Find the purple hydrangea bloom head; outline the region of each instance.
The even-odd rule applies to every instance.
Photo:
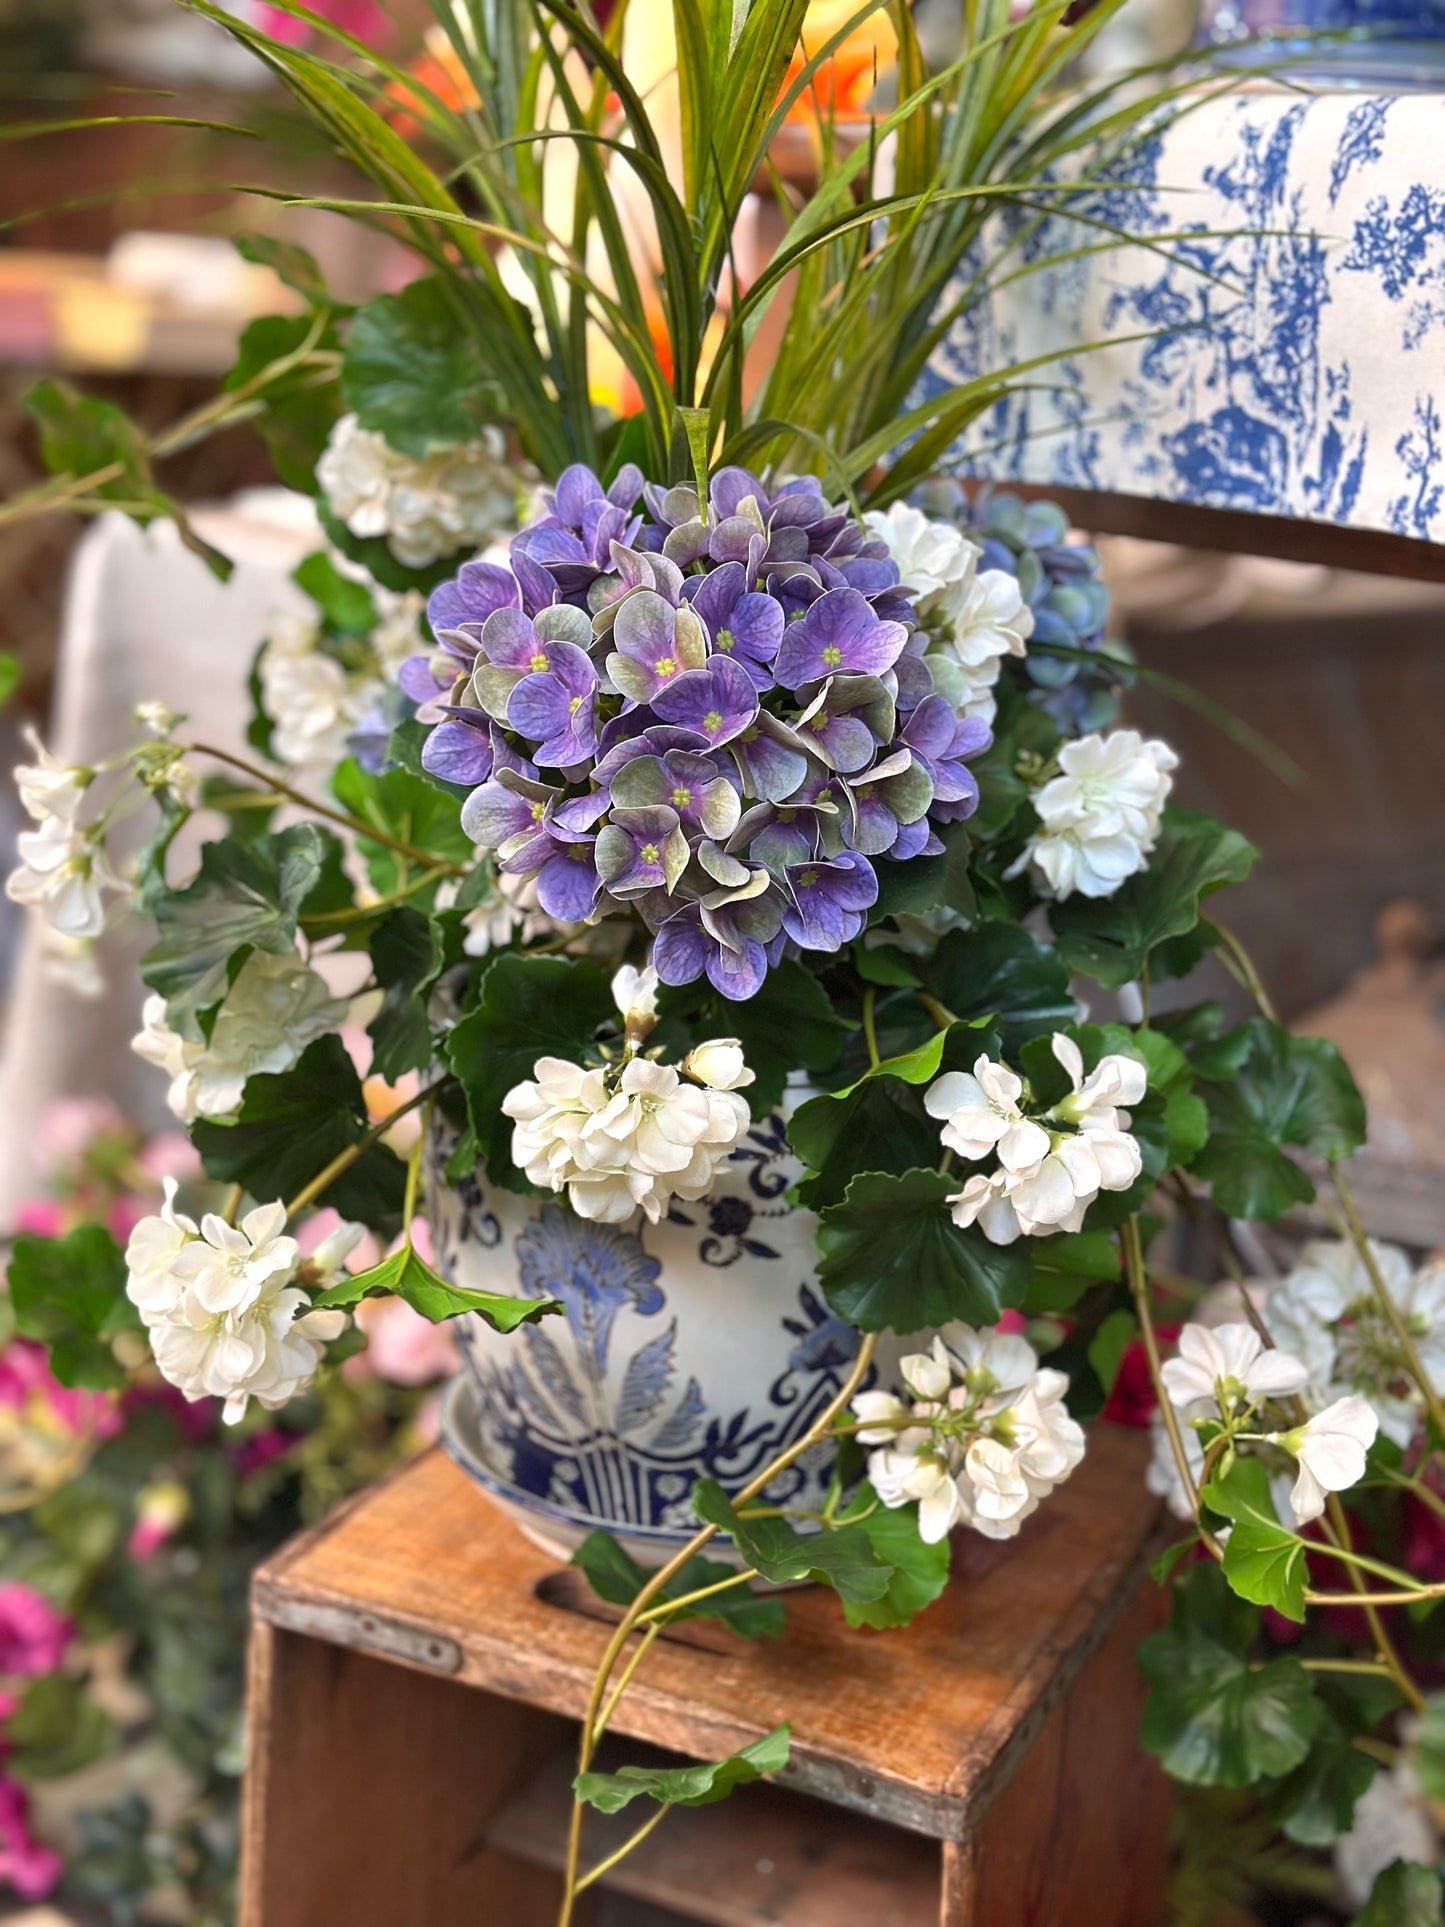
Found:
[[[507,703],[507,725],[536,743],[532,759],[542,767],[575,768],[588,762],[598,748],[596,702],[600,679],[589,657],[579,648],[563,641],[545,644],[546,668],[527,674],[512,688]]]

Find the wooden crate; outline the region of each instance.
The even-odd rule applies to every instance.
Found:
[[[1135,1740],[1142,1698],[1134,1649],[1159,1620],[1160,1596],[1144,1571],[1159,1513],[1143,1487],[1144,1440],[1101,1427],[1083,1467],[1006,1546],[959,1534],[949,1593],[905,1633],[850,1631],[833,1594],[816,1588],[791,1594],[785,1637],[750,1646],[715,1623],[693,1622],[657,1642],[617,1716],[616,1753],[719,1758],[788,1719],[795,1735],[787,1773],[708,1809],[672,1813],[578,1918],[599,1927],[676,1919],[748,1927],[1155,1927],[1164,1917],[1167,1787]],[[576,1726],[608,1629],[605,1610],[498,1516],[459,1470],[435,1450],[283,1550],[255,1576],[241,1927],[549,1927],[555,1916]],[[589,1866],[638,1823],[632,1810],[610,1821],[589,1814],[584,1847]]]

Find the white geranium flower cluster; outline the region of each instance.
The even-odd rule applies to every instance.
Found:
[[[928,657],[936,686],[961,713],[992,724],[997,708],[995,689],[1005,656],[1024,657],[1035,620],[1015,577],[1002,570],[976,570],[982,550],[953,523],[935,519],[902,502],[885,511],[870,511],[863,517],[872,536],[882,540],[899,568],[902,586],[914,595],[917,614],[942,645]]]
[[[640,1208],[650,1223],[661,1221],[673,1196],[689,1201],[705,1196],[751,1124],[749,1107],[737,1091],[754,1081],[736,1039],[718,1039],[697,1046],[678,1067],[631,1052],[654,1021],[657,973],[624,966],[613,981],[613,995],[627,1023],[629,1053],[621,1063],[588,1069],[560,1058],[544,1057],[534,1065],[534,1077],[515,1086],[503,1100],[502,1111],[513,1120],[512,1158],[533,1184],[567,1194],[572,1209],[583,1218],[610,1223],[627,1223]]]
[[[1053,1034],[1052,1053],[1070,1076],[1071,1095],[1036,1115],[1025,1114],[1025,1082],[1004,1064],[980,1055],[972,1073],[948,1072],[934,1082],[924,1096],[929,1115],[943,1120],[942,1144],[972,1162],[997,1155],[997,1170],[973,1175],[950,1201],[954,1221],[962,1227],[977,1223],[990,1242],[1009,1245],[1021,1235],[1040,1236],[1081,1229],[1084,1214],[1101,1190],[1124,1191],[1139,1177],[1143,1165],[1137,1141],[1129,1134],[1130,1114],[1123,1106],[1137,1104],[1145,1095],[1148,1077],[1142,1062],[1117,1054],[1106,1055],[1086,1078],[1078,1045],[1063,1033]]]
[[[315,472],[330,509],[360,538],[384,537],[398,562],[419,569],[464,548],[475,550],[515,524],[521,480],[507,461],[504,438],[498,429],[488,426],[478,438],[419,458],[392,448],[382,435],[362,428],[355,414],[343,416],[335,425]]]
[[[1285,1350],[1267,1348],[1253,1326],[1232,1322],[1212,1328],[1190,1322],[1180,1333],[1177,1356],[1163,1364],[1161,1375],[1166,1396],[1187,1425],[1222,1428],[1234,1442],[1275,1447],[1295,1462],[1295,1478],[1287,1499],[1297,1526],[1321,1517],[1329,1494],[1348,1489],[1364,1476],[1366,1456],[1379,1428],[1376,1416],[1364,1399],[1352,1394],[1336,1400],[1293,1427],[1264,1431],[1256,1430],[1270,1401],[1300,1396],[1310,1377],[1305,1362]],[[1193,1516],[1161,1422],[1155,1427],[1154,1456],[1147,1480],[1181,1518]],[[1196,1432],[1183,1433],[1187,1458],[1197,1483],[1207,1455]]]
[[[1031,868],[1042,890],[1059,901],[1077,893],[1090,898],[1110,897],[1128,878],[1143,869],[1157,841],[1178,758],[1162,740],[1146,740],[1135,730],[1119,730],[1104,736],[1095,732],[1064,744],[1057,754],[1058,772],[1033,793],[1031,801],[1041,823],[1008,875]]]
[[[1268,1290],[1263,1316],[1276,1343],[1303,1359],[1309,1371],[1303,1397],[1314,1408],[1350,1392],[1364,1396],[1377,1416],[1381,1431],[1403,1449],[1409,1445],[1423,1414],[1423,1397],[1410,1375],[1391,1321],[1380,1303],[1362,1257],[1349,1241],[1319,1240],[1306,1245],[1294,1270]],[[1437,1257],[1416,1268],[1400,1247],[1371,1240],[1369,1247],[1385,1289],[1398,1308],[1427,1378],[1434,1389],[1445,1394],[1445,1260]]]
[[[168,1024],[164,997],[148,997],[142,1011],[144,1029],[131,1041],[136,1054],[164,1071],[170,1080],[167,1102],[174,1115],[189,1125],[199,1117],[226,1118],[240,1109],[246,1080],[254,1074],[284,1072],[296,1063],[307,1046],[343,1023],[349,1007],[346,1000],[333,997],[325,981],[296,955],[253,951],[242,967],[217,1013],[209,1040],[183,1037]]]
[[[903,1357],[899,1369],[908,1399],[883,1390],[860,1393],[853,1400],[860,1442],[874,1447],[868,1462],[869,1477],[883,1504],[893,1509],[917,1500],[920,1538],[935,1544],[961,1522],[993,1540],[1013,1537],[1038,1504],[1083,1461],[1085,1436],[1062,1402],[1069,1385],[1064,1373],[1039,1367],[1037,1355],[1021,1336],[950,1326],[948,1342],[936,1335],[929,1353]]]
[[[302,1264],[295,1239],[285,1234],[286,1212],[281,1203],[258,1206],[234,1226],[209,1213],[199,1225],[175,1210],[176,1180],[166,1179],[162,1212],[138,1222],[127,1246],[128,1296],[141,1313],[160,1372],[190,1400],[220,1397],[228,1423],[240,1419],[251,1396],[270,1409],[281,1406],[311,1383],[326,1344],[340,1334],[347,1320],[340,1310],[306,1310],[311,1300],[296,1278],[302,1270],[308,1283],[323,1289],[340,1280],[345,1258],[364,1234],[359,1225],[342,1225]]]
[[[365,719],[382,702],[402,663],[420,647],[419,622],[423,602],[416,592],[395,593],[366,579],[366,586],[377,612],[377,625],[366,639],[351,638],[351,654],[346,662],[328,649],[318,614],[278,613],[269,624],[258,667],[262,705],[273,726],[272,748],[276,758],[293,769],[328,772],[347,754],[351,737]],[[358,574],[351,566],[337,562],[345,574]]]
[[[129,887],[111,870],[104,847],[105,813],[84,824],[77,819],[100,771],[88,767],[66,765],[47,751],[32,728],[25,733],[36,761],[18,766],[13,771],[22,806],[37,827],[21,833],[16,841],[21,864],[6,878],[6,894],[14,901],[41,912],[50,931],[66,946],[92,946],[104,927],[106,891],[123,892]]]

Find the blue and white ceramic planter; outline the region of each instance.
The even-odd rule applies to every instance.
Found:
[[[470,1179],[453,1189],[437,1187],[432,1213],[437,1265],[458,1285],[561,1301],[567,1312],[503,1337],[475,1317],[457,1321],[465,1365],[450,1389],[443,1425],[445,1447],[541,1545],[565,1558],[598,1525],[618,1533],[639,1558],[657,1561],[696,1530],[690,1491],[705,1476],[735,1491],[802,1434],[836,1394],[857,1352],[858,1333],[831,1314],[813,1276],[815,1215],[789,1205],[785,1193],[800,1174],[776,1114],[755,1124],[709,1197],[695,1204],[676,1201],[661,1225],[624,1229],[582,1221],[562,1199],[541,1201]],[[815,1449],[781,1475],[768,1499],[809,1509],[823,1498],[833,1455]]]

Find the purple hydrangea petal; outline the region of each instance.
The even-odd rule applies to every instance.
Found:
[[[435,635],[465,624],[480,625],[497,609],[509,606],[520,607],[522,599],[520,585],[511,570],[500,565],[472,560],[462,565],[456,577],[440,584],[432,591],[427,604],[427,619]]]
[[[546,914],[563,922],[583,922],[591,915],[601,888],[590,847],[580,844],[552,845],[552,853],[537,872],[537,896],[539,905]]]
[[[744,670],[725,656],[714,656],[702,668],[688,671],[657,692],[652,706],[661,718],[698,731],[714,749],[728,743],[744,731],[758,714],[758,693]]]
[[[493,764],[491,736],[486,717],[479,714],[479,724],[448,719],[431,730],[422,746],[421,765],[428,773],[446,781],[469,787],[480,785],[491,775]]]

